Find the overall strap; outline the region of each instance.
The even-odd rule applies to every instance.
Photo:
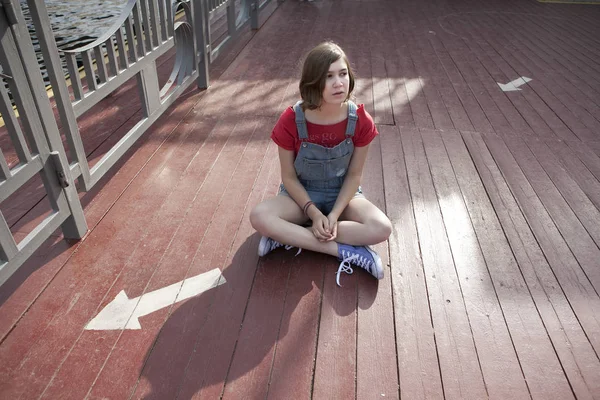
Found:
[[[299,139],[303,141],[308,139],[308,134],[306,122],[305,115],[301,107],[302,101],[298,101],[293,107],[295,114],[295,120],[299,137]]]
[[[348,100],[348,120],[345,135],[347,136],[345,137],[350,137],[354,136],[354,132],[356,127],[357,119],[358,121],[357,110],[357,105],[353,102],[350,100]]]

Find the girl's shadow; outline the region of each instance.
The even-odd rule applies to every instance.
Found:
[[[223,383],[227,381],[227,389],[243,393],[245,398],[264,397],[268,385],[276,344],[291,349],[287,354],[312,354],[322,308],[343,317],[353,313],[357,306],[357,285],[365,286],[368,296],[361,295],[360,308],[368,308],[373,301],[377,290],[377,282],[362,273],[345,279],[344,288],[334,288],[336,259],[306,251],[294,258],[292,251],[277,250],[260,260],[256,254],[259,236],[254,233],[241,245],[230,263],[222,272],[225,283],[185,302],[173,312],[165,323],[147,357],[134,398],[155,399],[190,399],[199,393],[202,398],[219,398],[223,390]],[[280,358],[276,361],[282,369],[294,368],[294,361]],[[286,339],[290,325],[294,332]],[[252,394],[252,390],[261,392]]]

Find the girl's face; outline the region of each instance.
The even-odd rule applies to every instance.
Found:
[[[334,104],[341,104],[347,99],[350,80],[347,65],[342,56],[338,60],[331,64],[328,71],[324,91],[323,89],[322,99],[323,103]]]

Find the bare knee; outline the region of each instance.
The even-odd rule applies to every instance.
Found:
[[[250,222],[253,228],[262,235],[268,235],[267,228],[267,222],[270,216],[269,212],[268,207],[267,208],[263,202],[254,207],[250,214]]]
[[[367,223],[367,225],[373,237],[373,242],[379,243],[387,240],[392,232],[392,225],[390,220],[384,214],[375,218],[370,219]]]

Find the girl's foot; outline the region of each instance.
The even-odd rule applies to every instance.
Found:
[[[285,245],[270,238],[262,235],[258,248],[258,255],[261,257],[278,248],[284,246],[286,250],[293,248],[293,246]],[[299,249],[296,255],[297,255],[302,251]]]
[[[339,282],[341,271],[351,275],[353,272],[351,265],[354,265],[364,269],[377,279],[383,279],[384,275],[384,272],[381,260],[378,254],[368,246],[354,246],[343,244],[338,244],[338,251],[340,263],[336,276],[336,281],[339,287],[341,286]]]

